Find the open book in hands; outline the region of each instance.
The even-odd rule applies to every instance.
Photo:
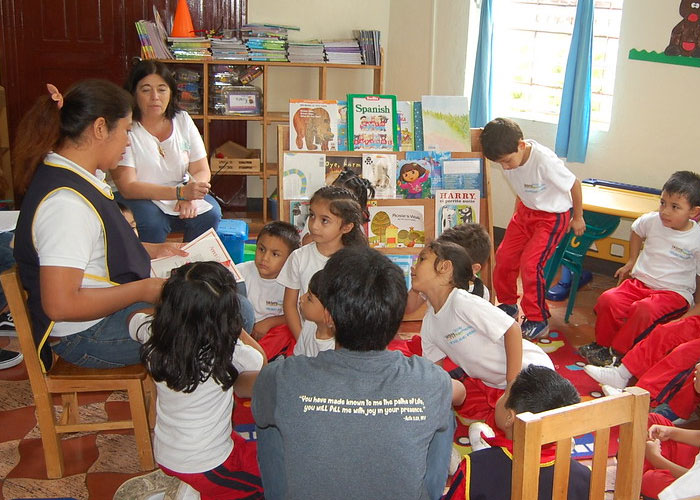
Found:
[[[170,256],[151,260],[151,277],[170,278],[171,270],[191,262],[212,261],[219,262],[232,272],[237,282],[242,282],[244,279],[236,267],[228,252],[214,229],[210,229],[192,241],[183,246],[182,250],[188,252],[188,256]]]

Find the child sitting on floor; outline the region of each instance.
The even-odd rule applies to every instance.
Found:
[[[627,263],[614,274],[620,281],[617,287],[605,291],[599,298],[594,309],[597,316],[595,327],[595,342],[581,347],[579,351],[591,365],[604,366],[618,360],[636,344],[646,337],[658,325],[680,317],[694,302],[694,295],[698,291],[696,285],[700,271],[700,226],[693,220],[700,215],[700,175],[689,171],[680,171],[674,173],[665,183],[662,190],[659,211],[642,215],[632,224],[630,238],[630,257]]]
[[[532,364],[553,368],[550,358],[539,346],[522,338],[520,328],[513,318],[487,301],[468,292],[469,284],[473,278],[471,259],[462,247],[454,243],[434,240],[420,253],[412,272],[413,288],[427,297],[429,305],[421,327],[421,337],[423,356],[440,365],[447,356],[468,374],[464,381],[468,396],[464,404],[458,410],[463,417],[482,420],[493,412],[497,399],[502,395],[507,384],[512,381],[523,368]]]
[[[259,341],[272,329],[285,325],[283,307],[284,287],[275,281],[290,254],[300,246],[300,238],[294,226],[286,222],[275,221],[265,225],[259,233],[256,243],[255,261],[244,262],[236,266],[245,280],[247,295],[255,310],[255,324],[251,333],[254,338]]]
[[[309,281],[313,275],[324,267],[329,257],[344,247],[355,246],[367,246],[367,241],[361,229],[362,221],[362,210],[354,195],[346,189],[334,186],[326,186],[316,191],[310,201],[309,214],[309,228],[313,241],[293,251],[277,277],[277,282],[285,287],[283,306],[286,322],[295,340],[298,340],[302,333],[302,329],[309,329],[308,335],[315,335],[316,324],[311,321],[303,321],[298,310],[299,298],[307,292]]]
[[[250,397],[257,374],[266,361],[259,345],[241,329],[241,320],[235,278],[226,268],[216,262],[195,262],[175,269],[163,288],[162,297],[153,314],[143,311],[133,314],[128,325],[131,338],[143,343],[141,358],[156,384],[158,402],[154,438],[154,456],[164,473],[178,478],[198,491],[203,499],[264,498],[256,456],[256,442],[247,442],[232,429],[233,392],[242,397]]]
[[[302,314],[306,321],[313,322],[316,326],[315,333],[308,329],[303,329],[294,349],[294,355],[316,356],[319,352],[332,349],[335,349],[335,334],[333,325],[328,323],[328,321],[324,314],[324,306],[319,299],[319,293],[323,271],[322,270],[315,273],[309,282],[308,289],[306,293],[300,298],[300,306]]]
[[[667,419],[654,413],[649,413],[649,439],[646,446],[644,470],[641,491],[645,497],[663,500],[670,500],[696,498],[700,491],[700,430],[677,428]],[[695,367],[694,390],[700,394],[700,362]]]
[[[570,382],[552,369],[540,366],[530,365],[522,370],[505,393],[500,397],[496,406],[495,417],[498,433],[495,437],[484,439],[489,443],[488,447],[465,456],[459,467],[449,491],[442,500],[454,500],[467,498],[478,500],[510,498],[512,481],[513,429],[516,414],[527,412],[537,413],[578,403],[580,399],[578,392]],[[570,465],[568,495],[568,500],[584,500],[589,498],[590,469],[572,459]],[[538,499],[543,500],[552,498],[552,491],[554,467],[555,443],[542,448]]]

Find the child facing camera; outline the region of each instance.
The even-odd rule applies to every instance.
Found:
[[[362,221],[362,210],[355,196],[347,189],[334,186],[326,186],[316,191],[310,200],[309,215],[309,226],[312,242],[293,251],[277,277],[277,282],[285,287],[283,306],[286,322],[295,340],[302,334],[302,328],[310,330],[309,335],[315,334],[316,324],[311,321],[303,321],[298,309],[299,299],[307,292],[310,279],[315,273],[323,268],[330,257],[340,249],[351,246],[367,246],[367,241],[361,229]]]
[[[473,278],[471,258],[462,247],[454,243],[435,240],[422,250],[412,270],[413,288],[427,297],[428,307],[420,332],[423,356],[441,366],[447,356],[469,375],[464,382],[469,396],[458,412],[467,418],[482,419],[492,413],[497,399],[502,395],[507,383],[511,382],[523,368],[531,364],[554,368],[547,354],[535,344],[522,338],[519,326],[512,317],[482,298],[468,292],[470,282]]]
[[[262,339],[271,329],[285,324],[283,308],[284,287],[275,281],[290,254],[300,246],[300,239],[295,227],[287,222],[275,221],[265,225],[259,233],[256,243],[255,260],[238,264],[237,267],[243,276],[246,285],[247,295],[255,310],[255,324],[251,335],[257,340]]]
[[[200,493],[202,498],[264,498],[256,456],[256,442],[247,442],[232,430],[233,392],[242,397],[251,397],[253,385],[260,369],[266,362],[261,348],[242,328],[235,278],[227,269],[215,262],[195,262],[175,269],[163,288],[162,297],[152,314],[142,311],[133,314],[129,322],[129,333],[133,339],[143,344],[141,358],[156,384],[158,402],[154,435],[154,452],[156,460],[163,472],[188,484]]]
[[[509,388],[499,399],[496,405],[495,418],[498,434],[492,438],[484,438],[488,443],[488,447],[465,456],[459,467],[449,491],[442,500],[473,499],[501,499],[510,498],[512,482],[513,430],[516,415],[525,412],[538,413],[578,403],[581,399],[574,386],[566,379],[552,369],[542,366],[530,365],[519,373]],[[585,500],[589,498],[590,470],[571,458],[567,499],[572,500]],[[552,492],[556,444],[542,446],[538,500],[548,500],[552,498]]]

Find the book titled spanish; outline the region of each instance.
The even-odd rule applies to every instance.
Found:
[[[423,146],[425,150],[430,150],[460,152],[471,152],[471,143],[468,99],[464,96],[422,96]]]
[[[436,219],[435,223],[436,237],[439,237],[445,230],[458,225],[468,223],[479,223],[480,194],[479,190],[437,190],[435,198],[435,215]]]
[[[339,117],[337,100],[305,100],[291,99],[289,103],[289,110],[290,150],[295,151],[331,151],[338,150],[338,123]]]
[[[399,128],[396,110],[396,97],[392,95],[349,94],[347,98],[348,106],[348,151],[375,151],[380,150],[399,151]]]

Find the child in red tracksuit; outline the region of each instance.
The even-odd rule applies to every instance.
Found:
[[[659,211],[642,215],[632,225],[630,239],[630,257],[627,263],[614,274],[622,281],[618,286],[604,292],[599,298],[594,309],[597,316],[595,328],[595,342],[578,349],[591,365],[605,366],[620,358],[649,334],[658,325],[680,317],[694,304],[698,290],[697,284],[700,272],[700,226],[693,220],[700,215],[700,175],[689,171],[680,171],[674,173],[664,184],[661,195]]]
[[[523,293],[520,305],[526,319],[522,325],[523,336],[531,340],[547,335],[549,311],[545,301],[545,288],[544,271],[545,265],[569,227],[579,236],[585,231],[585,222],[583,218],[581,184],[576,177],[552,151],[532,140],[524,140],[521,129],[513,120],[497,117],[485,126],[480,138],[485,158],[501,164],[505,176],[516,194],[515,211],[507,227],[504,238],[496,253],[493,284],[501,308],[510,315],[517,318],[518,312],[517,277],[521,277]]]

